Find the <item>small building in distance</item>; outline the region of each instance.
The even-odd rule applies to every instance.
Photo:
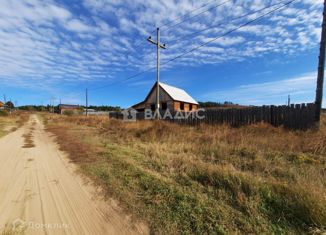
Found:
[[[60,104],[58,107],[58,113],[61,114],[82,114],[84,110],[82,106],[76,105],[64,104]]]
[[[5,109],[5,105],[1,100],[0,103],[0,109]]]
[[[194,111],[198,109],[198,102],[191,97],[187,92],[182,89],[160,82],[160,88],[159,92],[160,96],[160,109],[164,111],[168,109],[171,112],[181,111],[186,112]],[[142,113],[145,109],[150,109],[155,112],[156,106],[156,95],[157,83],[155,83],[148,94],[144,101],[141,102],[132,106],[132,108]]]

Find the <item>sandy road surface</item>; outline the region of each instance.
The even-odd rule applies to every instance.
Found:
[[[24,230],[26,234],[74,234],[78,235],[87,234],[93,235],[98,234],[102,235],[109,234],[132,234],[147,233],[145,226],[131,223],[130,219],[120,211],[117,206],[112,203],[102,201],[96,196],[94,188],[85,185],[80,177],[74,173],[74,167],[67,159],[63,153],[59,151],[57,146],[44,128],[37,116],[33,115],[27,124],[18,130],[0,139],[0,231],[5,227],[15,231]]]

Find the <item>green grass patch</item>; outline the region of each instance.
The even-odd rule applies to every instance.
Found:
[[[101,181],[102,185],[106,185],[110,195],[118,196],[132,211],[137,211],[140,216],[145,217],[150,221],[151,232],[160,233],[198,234],[210,233],[213,234],[225,234],[223,227],[219,224],[220,216],[216,211],[216,205],[199,199],[195,193],[191,194],[182,190],[179,186],[174,186],[143,171],[131,164],[123,161],[123,157],[119,157],[108,154],[109,162],[104,165],[102,164],[96,167],[88,169],[95,176]]]
[[[9,115],[7,111],[1,110],[0,111],[0,117],[7,117]]]
[[[83,172],[104,188],[108,197],[112,197],[118,200],[123,208],[132,213],[136,219],[146,221],[150,228],[152,234],[322,234],[326,225],[325,179],[326,129],[323,123],[320,131],[292,132],[264,125],[251,126],[235,129],[224,126],[200,126],[196,128],[175,125],[164,122],[144,122],[126,123],[98,118],[72,117],[59,116],[48,122],[57,130],[61,130],[57,134],[61,139],[60,145],[72,155],[71,159],[78,157],[76,163],[82,167]],[[78,129],[88,128],[86,132]],[[75,146],[76,151],[73,151],[71,146]]]

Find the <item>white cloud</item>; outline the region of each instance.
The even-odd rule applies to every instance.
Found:
[[[209,100],[226,101],[226,100],[241,104],[259,105],[268,104],[285,104],[288,95],[291,95],[293,102],[300,103],[310,103],[314,101],[314,94],[316,87],[316,80],[317,76],[315,72],[304,74],[299,76],[283,80],[268,82],[243,85],[230,89],[224,90],[220,90],[207,93],[203,98],[204,99]]]
[[[47,83],[82,80],[92,80],[105,81],[122,77],[116,75],[121,71],[135,73],[155,65],[155,49],[145,41],[150,34],[155,37],[155,28],[160,25],[171,24],[182,21],[188,12],[203,5],[201,1],[189,0],[161,0],[153,1],[133,0],[81,0],[80,7],[84,10],[76,12],[75,7],[53,0],[28,0],[24,1],[6,0],[1,0],[0,15],[0,75],[3,81],[14,81],[28,84],[31,78]],[[203,64],[214,64],[228,62],[234,60],[238,61],[253,57],[263,56],[268,53],[277,53],[281,56],[298,53],[316,47],[319,43],[321,11],[322,4],[318,6],[314,4],[323,2],[320,0],[304,0],[304,5],[297,3],[286,9],[218,40],[163,67],[162,69],[171,69],[180,66],[199,66]],[[236,27],[251,18],[246,17],[236,21],[228,20],[259,9],[279,0],[257,0],[253,1],[239,0],[220,7],[213,7],[220,3],[215,2],[202,9],[192,12],[193,16],[209,8],[213,9],[172,28],[162,27],[162,42],[167,44],[168,49],[162,52],[162,64],[175,57]],[[208,27],[213,27],[197,35],[184,36]],[[295,13],[301,9],[300,15]],[[214,29],[213,25],[221,25]]]
[[[68,22],[67,21],[66,28],[69,30],[79,32],[86,32],[91,30],[91,27],[84,23],[80,20],[76,19],[73,19]]]
[[[50,15],[52,12],[52,15],[56,18],[64,21],[70,18],[71,17],[71,13],[67,10],[61,7],[56,6],[54,5],[50,5],[49,8]]]

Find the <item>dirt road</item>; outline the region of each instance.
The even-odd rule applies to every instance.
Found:
[[[75,168],[68,160],[64,153],[58,150],[58,147],[48,133],[44,132],[44,126],[35,114],[23,127],[12,133],[0,139],[0,231],[13,230],[11,234],[15,234],[23,230],[27,234],[74,234],[79,235],[86,234],[93,235],[98,234],[102,235],[109,234],[131,234],[148,233],[146,226],[139,224],[135,225],[113,202],[105,202],[97,196],[93,187],[85,184],[81,178],[75,173]]]

